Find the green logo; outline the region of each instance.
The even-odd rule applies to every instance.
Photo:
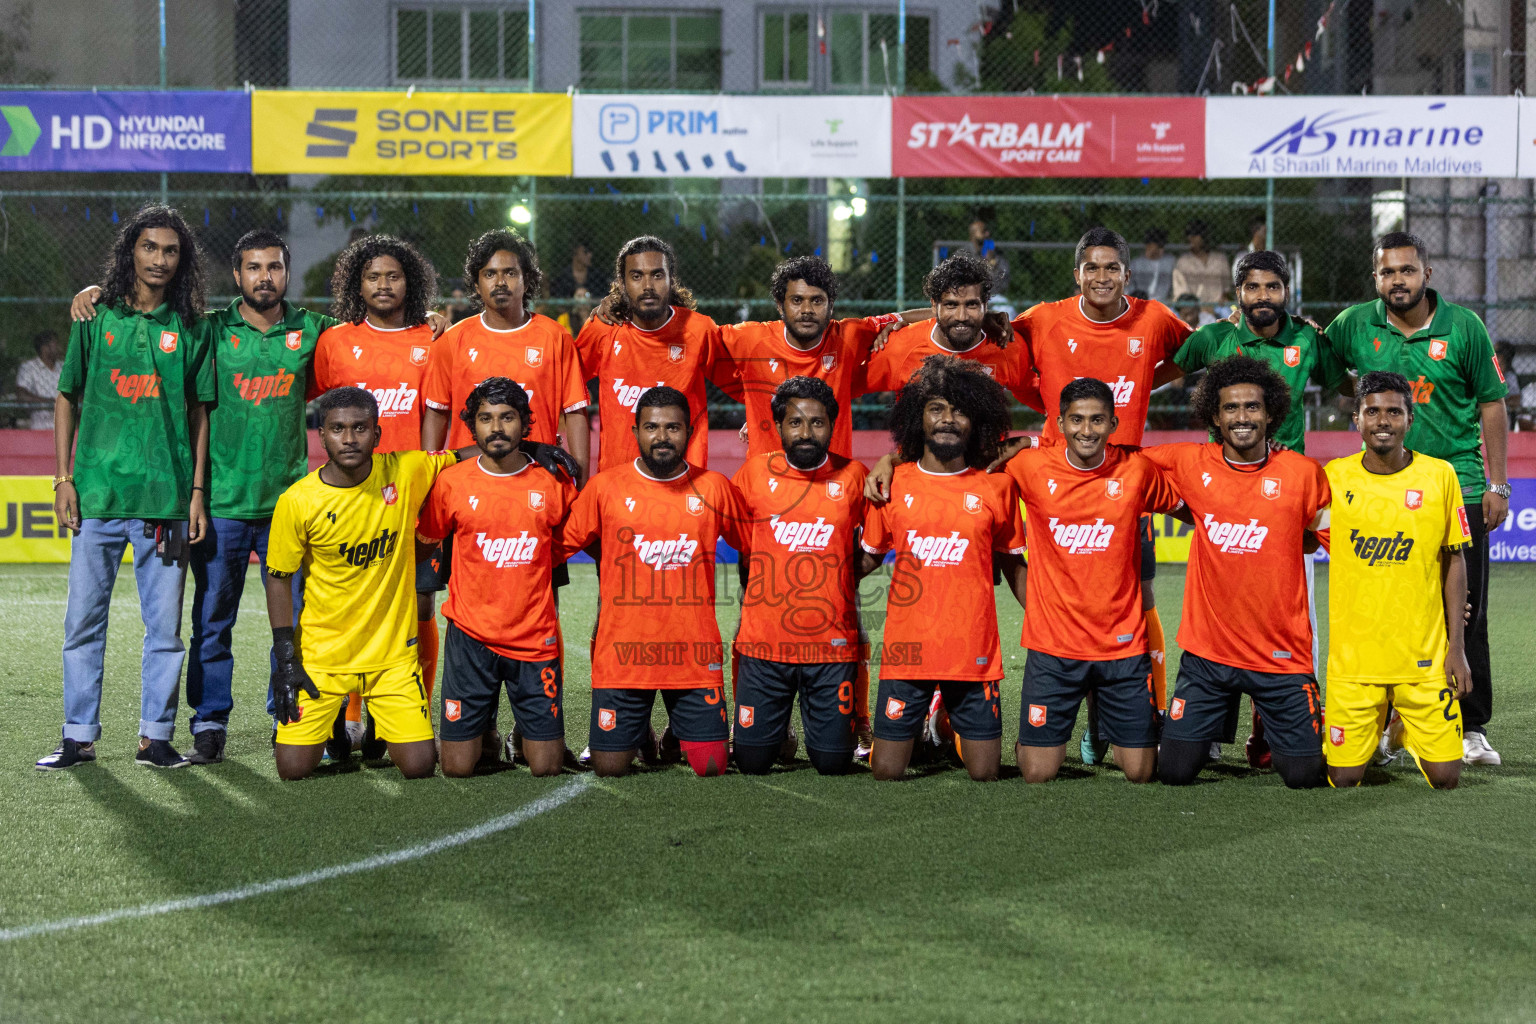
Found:
[[[829,134],[837,134],[844,119],[828,119],[824,122],[828,125]]]
[[[39,125],[29,108],[22,106],[0,106],[0,113],[10,130],[10,136],[0,150],[0,157],[29,155],[36,142],[42,133]]]

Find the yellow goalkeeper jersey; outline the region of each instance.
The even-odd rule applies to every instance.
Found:
[[[328,673],[369,672],[416,660],[417,622],[414,539],[417,516],[438,473],[458,461],[452,452],[403,451],[374,455],[371,475],[355,487],[335,487],[321,480],[318,469],[302,478],[281,495],[274,510],[268,547],[268,567],[284,573],[304,572],[304,605],[298,630],[299,650],[306,669]]]
[[[1451,463],[1416,452],[1405,469],[1385,476],[1364,470],[1361,453],[1329,462],[1325,468],[1332,494],[1328,531],[1330,535],[1328,681],[1393,684],[1441,681],[1448,645],[1441,579],[1441,551],[1460,549],[1471,541],[1457,473]]]

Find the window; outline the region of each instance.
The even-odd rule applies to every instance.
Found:
[[[599,90],[610,89],[717,91],[721,88],[722,54],[719,12],[583,12],[580,16],[580,87]]]
[[[438,6],[395,9],[395,78],[397,82],[526,82],[528,75],[528,16],[526,7]]]
[[[848,10],[834,10],[829,19],[830,84],[836,89],[879,91],[896,87],[898,77],[898,15],[888,13]],[[906,19],[906,74],[908,79],[931,72],[930,17],[922,15],[908,15]]]
[[[810,84],[811,22],[810,10],[766,11],[762,13],[761,29],[762,49],[762,82],[764,86],[784,86],[808,88]]]

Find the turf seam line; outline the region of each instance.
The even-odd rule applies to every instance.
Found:
[[[583,774],[572,778],[552,792],[508,813],[463,830],[420,844],[342,864],[227,890],[21,926],[0,929],[0,943],[111,923],[122,920],[158,916],[184,910],[202,909],[303,887],[337,878],[413,861],[511,829],[575,799],[592,786],[593,776]]]

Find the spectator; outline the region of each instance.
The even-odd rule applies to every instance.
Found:
[[[52,430],[54,425],[53,405],[58,393],[58,383],[60,376],[60,349],[57,332],[51,329],[38,332],[33,339],[36,356],[19,367],[16,381],[18,398],[27,402],[46,403],[46,408],[31,412],[29,427],[34,430]]]
[[[1209,249],[1207,245],[1208,227],[1203,221],[1193,220],[1185,227],[1189,251],[1177,259],[1172,274],[1172,290],[1176,295],[1193,294],[1202,305],[1208,309],[1223,300],[1228,294],[1231,284],[1231,265],[1221,253]]]
[[[1250,237],[1247,252],[1263,251],[1267,249],[1267,224],[1265,219],[1260,216],[1250,220],[1248,227]]]
[[[992,291],[995,302],[1000,299],[1006,302],[1005,298],[1011,271],[1010,263],[997,248],[990,231],[989,223],[986,217],[987,211],[979,211],[968,227],[970,242],[975,252],[988,266],[992,273],[993,284]]]
[[[1197,329],[1206,325],[1217,322],[1218,318],[1202,307],[1199,298],[1191,293],[1181,293],[1174,303],[1176,315],[1193,329]]]
[[[476,312],[469,298],[465,287],[462,281],[455,280],[451,286],[448,299],[445,305],[445,310],[451,323],[456,323],[472,315]]]
[[[549,280],[549,299],[577,299],[576,304],[567,308],[569,312],[569,328],[573,336],[578,334],[591,308],[607,296],[610,286],[609,280],[600,269],[593,266],[593,251],[585,240],[578,240],[574,246],[569,264],[560,268]]]
[[[1172,281],[1176,258],[1165,251],[1167,233],[1164,229],[1153,227],[1145,233],[1143,254],[1132,259],[1129,266],[1131,288],[1145,298],[1168,304],[1173,294]]]
[[[1511,430],[1517,430],[1519,426],[1522,398],[1521,386],[1513,365],[1516,349],[1514,344],[1507,340],[1501,340],[1495,344],[1495,355],[1500,369],[1507,386],[1505,401]]]

